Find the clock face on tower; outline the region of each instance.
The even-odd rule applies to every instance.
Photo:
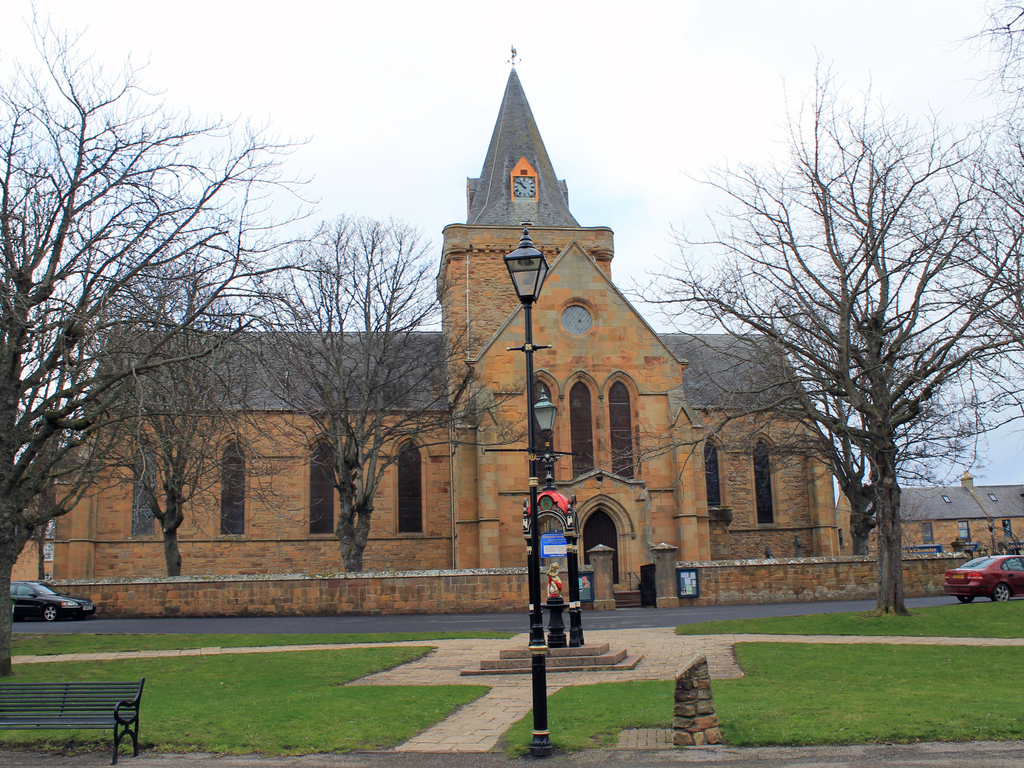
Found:
[[[531,176],[519,176],[514,178],[513,183],[513,196],[516,198],[536,198],[536,179]]]

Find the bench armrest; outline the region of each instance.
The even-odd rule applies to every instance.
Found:
[[[138,699],[130,701],[128,700],[119,701],[115,706],[114,711],[114,717],[117,722],[122,725],[128,725],[137,720],[139,715]],[[127,720],[122,716],[121,711],[122,706],[134,710],[131,715]]]
[[[145,677],[139,681],[137,695],[131,700],[122,700],[115,705],[114,712],[114,717],[117,722],[123,725],[127,725],[138,720],[142,693],[145,681]],[[124,719],[121,715],[120,711],[122,706],[135,710],[129,719]]]

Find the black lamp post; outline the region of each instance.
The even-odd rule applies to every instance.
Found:
[[[529,472],[529,509],[527,541],[530,627],[529,649],[532,655],[533,733],[530,752],[533,757],[545,757],[553,754],[547,720],[546,679],[546,656],[548,648],[545,637],[541,602],[537,464],[534,416],[548,418],[549,428],[553,424],[554,414],[544,407],[539,413],[535,410],[533,352],[547,347],[533,345],[532,324],[532,305],[538,298],[549,267],[542,253],[533,246],[528,230],[524,228],[519,247],[505,257],[505,262],[524,310],[525,342],[521,347],[509,348],[526,352],[526,377]]]

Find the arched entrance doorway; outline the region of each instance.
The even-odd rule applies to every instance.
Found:
[[[619,559],[617,530],[613,519],[601,509],[596,509],[587,519],[584,525],[582,535],[583,540],[584,560],[585,564],[590,564],[589,550],[599,544],[612,548],[614,552],[612,559],[613,579],[614,583],[619,583]]]

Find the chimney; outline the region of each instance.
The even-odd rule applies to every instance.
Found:
[[[970,489],[973,489],[973,480],[974,478],[970,475],[969,471],[965,470],[960,480],[962,487]]]

